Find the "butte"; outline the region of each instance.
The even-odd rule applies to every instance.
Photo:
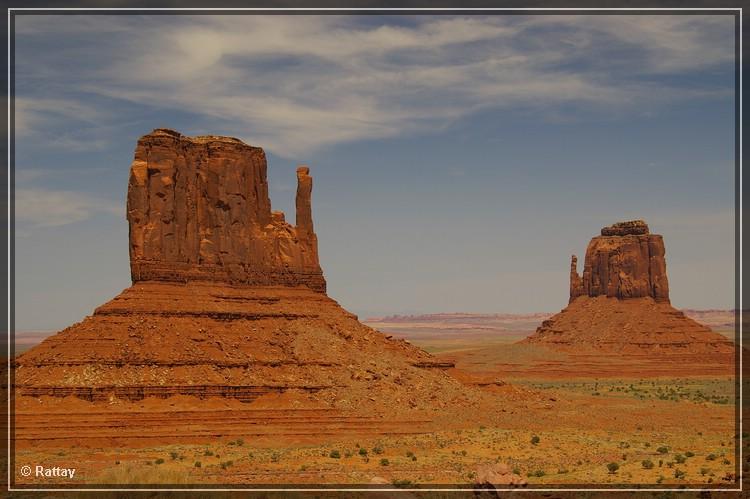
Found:
[[[55,439],[79,442],[87,438],[187,440],[253,432],[285,432],[299,436],[314,433],[418,431],[422,423],[454,420],[490,394],[464,384],[448,375],[432,356],[405,341],[392,339],[362,324],[326,294],[326,283],[320,266],[311,208],[312,179],[306,166],[297,169],[296,225],[287,222],[283,213],[270,210],[265,152],[234,138],[213,136],[189,137],[168,129],[157,129],[138,140],[128,186],[127,207],[132,285],[81,322],[66,328],[16,359],[14,384],[17,401],[16,443]],[[234,408],[232,423],[223,412],[210,413],[211,408]]]
[[[576,255],[572,256],[570,271],[570,297],[568,306],[541,325],[536,332],[521,342],[545,346],[568,352],[596,352],[621,356],[640,355],[681,358],[693,363],[716,358],[731,365],[734,352],[734,342],[689,318],[670,304],[664,243],[661,235],[651,234],[644,220],[617,223],[601,230],[601,235],[592,238],[586,250],[583,273],[578,275]]]

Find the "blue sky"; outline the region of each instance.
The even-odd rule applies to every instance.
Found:
[[[322,263],[332,298],[363,316],[392,313],[557,311],[567,303],[569,255],[583,256],[587,242],[606,224],[640,217],[665,238],[672,303],[685,308],[732,308],[734,296],[734,19],[730,16],[108,16],[22,16],[16,16],[16,329],[59,329],[79,320],[129,285],[125,200],[128,172],[137,138],[156,127],[169,127],[188,135],[227,134],[267,149],[272,205],[292,215],[296,164],[308,163],[315,180],[313,207]]]

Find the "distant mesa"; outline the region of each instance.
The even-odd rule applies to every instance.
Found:
[[[572,256],[570,270],[570,291],[568,307],[543,323],[533,334],[522,342],[542,344],[557,348],[578,350],[583,349],[608,350],[623,353],[731,353],[735,347],[730,340],[689,318],[670,304],[664,243],[661,235],[651,234],[647,224],[642,219],[614,224],[601,229],[601,235],[592,238],[586,250],[582,276],[578,272],[576,255]]]

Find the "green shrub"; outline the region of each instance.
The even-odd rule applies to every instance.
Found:
[[[675,462],[679,464],[685,463],[686,459],[686,457],[681,454],[676,454],[674,457]]]
[[[668,453],[669,449],[669,448],[665,446],[662,446],[656,449],[659,454],[664,454]]]
[[[380,465],[383,466],[388,466],[389,464],[389,460],[386,458],[382,458],[380,461]]]
[[[240,438],[236,440],[236,445],[239,446],[243,446],[244,444],[244,440]]]
[[[701,475],[704,476],[708,473],[709,473],[710,469],[708,468],[702,467],[700,470]]]
[[[541,477],[545,476],[545,472],[544,471],[540,469],[541,470],[536,470],[533,475],[537,477]]]
[[[376,454],[382,454],[384,451],[382,447],[383,446],[378,445],[374,447],[373,446],[372,452]]]
[[[359,455],[362,456],[366,456],[368,453],[366,448],[362,447],[360,447],[359,450]]]
[[[161,464],[163,464],[164,463],[164,459],[160,458],[159,458],[154,461],[156,465]]]
[[[675,468],[674,477],[678,479],[682,479],[684,478],[686,474],[685,472]]]
[[[170,452],[170,456],[172,460],[177,460],[177,459],[179,455],[178,453],[173,451],[174,452]]]
[[[338,450],[334,450],[330,452],[329,457],[336,459],[339,459],[341,456],[339,451]]]
[[[204,456],[212,456],[215,454],[212,451],[207,449],[207,450],[204,451]]]
[[[712,453],[706,456],[706,460],[711,461],[715,460],[718,457],[714,454]]]
[[[540,441],[540,437],[537,436],[537,435],[533,435],[530,441],[532,445],[537,445]]]
[[[654,467],[654,463],[650,460],[647,459],[642,461],[642,467],[645,469],[653,469]]]
[[[614,462],[611,462],[607,464],[607,470],[608,468],[610,474],[612,474],[616,473],[619,468],[620,467],[618,463]]]
[[[690,451],[686,451],[685,454],[686,457],[691,458],[689,457],[694,457],[695,455],[694,453]]]
[[[201,463],[200,461],[196,461],[194,464],[194,465],[196,468],[200,468],[201,467]]]

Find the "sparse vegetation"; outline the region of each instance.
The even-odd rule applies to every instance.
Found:
[[[642,461],[642,467],[645,469],[653,469],[654,467],[654,463],[650,460],[647,459]]]
[[[612,474],[616,473],[619,469],[620,467],[618,463],[614,462],[611,462],[607,464],[607,468],[610,474]]]
[[[532,445],[537,445],[540,441],[540,437],[536,435],[532,436],[530,441]]]
[[[380,465],[383,466],[389,466],[389,460],[386,458],[382,458],[380,461]]]
[[[339,451],[338,450],[334,450],[330,452],[329,456],[330,458],[339,459],[341,456]]]

